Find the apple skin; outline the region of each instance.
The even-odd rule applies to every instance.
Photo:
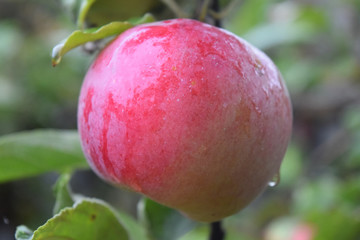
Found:
[[[116,185],[143,194],[152,199],[167,206],[177,209],[192,219],[203,222],[213,222],[236,213],[247,205],[264,190],[268,183],[278,171],[291,134],[292,122],[292,110],[288,92],[279,72],[271,60],[263,53],[245,41],[224,30],[191,19],[176,19],[137,26],[121,34],[99,54],[89,69],[83,83],[79,99],[78,114],[78,126],[84,153],[91,167],[100,177]]]

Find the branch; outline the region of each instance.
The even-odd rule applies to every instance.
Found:
[[[189,18],[188,14],[182,10],[180,6],[177,4],[175,0],[161,0],[165,5],[169,7],[172,12],[176,14],[175,15],[179,18]]]
[[[202,0],[201,2],[201,6],[199,14],[198,19],[199,20],[203,22],[205,21],[208,11],[210,2],[212,0]]]
[[[225,233],[221,226],[221,221],[217,221],[219,222],[215,222],[211,223],[211,229],[210,236],[209,240],[224,240],[225,238]]]
[[[209,10],[209,14],[215,19],[222,19],[229,15],[232,10],[236,8],[237,4],[241,1],[239,0],[232,0],[224,9],[220,11],[216,11],[211,9]]]
[[[211,5],[210,10],[211,10],[217,13],[218,11],[219,13],[220,9],[219,0],[213,0]],[[221,25],[221,19],[219,18],[214,18],[214,25],[217,27],[221,27],[222,23]]]

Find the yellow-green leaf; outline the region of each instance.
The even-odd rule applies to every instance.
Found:
[[[149,14],[145,14],[138,22],[134,24],[130,22],[126,21],[122,22],[112,22],[97,29],[76,30],[67,38],[53,48],[52,55],[52,65],[55,66],[60,62],[62,57],[70,50],[84,44],[88,42],[94,41],[106,38],[111,36],[120,34],[126,30],[135,26],[135,25],[154,21],[154,18]]]
[[[31,240],[69,239],[74,240],[80,239],[93,240],[101,239],[114,240],[126,240],[130,239],[126,229],[124,228],[114,210],[103,201],[95,199],[83,199],[72,207],[63,209],[61,212],[50,219],[42,226],[35,231]]]

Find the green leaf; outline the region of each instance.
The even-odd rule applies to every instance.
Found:
[[[64,130],[34,130],[25,132],[12,134],[0,137],[0,183],[3,182],[17,179],[36,175],[51,171],[63,171],[80,168],[84,169],[89,167],[82,152],[78,135],[76,131]]]
[[[251,29],[259,24],[264,23],[266,18],[267,10],[271,1],[267,0],[245,0],[242,5],[240,9],[231,22],[227,28],[231,31],[240,36],[247,32]]]
[[[71,191],[69,186],[69,182],[71,178],[71,174],[69,173],[65,173],[61,175],[60,176],[54,186],[54,192],[56,199],[55,206],[54,204],[53,214],[56,214],[60,212],[63,208],[72,206],[74,204],[74,200],[73,200]]]
[[[319,211],[315,210],[312,212],[310,212],[306,218],[314,227],[315,224],[316,231],[313,240],[339,240],[337,239],[346,240],[352,240],[359,239],[360,233],[360,223],[359,214],[355,212],[344,211],[342,207],[338,205],[332,209],[327,211]]]
[[[21,225],[16,228],[15,239],[18,240],[31,240],[33,233],[33,231],[26,227],[27,226]]]
[[[195,228],[187,233],[178,240],[205,240],[209,238],[210,230],[208,225],[200,225],[200,226]],[[229,232],[226,233],[227,239],[228,239],[229,234],[232,234]],[[239,240],[238,238],[237,240]],[[248,238],[247,240],[249,240]]]
[[[66,208],[49,220],[35,231],[31,240],[54,240],[60,239],[77,240],[81,239],[92,240],[104,239],[109,240],[127,240],[129,237],[125,228],[120,222],[118,217],[112,208],[102,201],[94,199],[84,199],[77,203],[71,208]]]
[[[70,36],[61,43],[57,45],[53,48],[52,55],[52,65],[55,66],[60,63],[61,59],[66,53],[72,49],[89,42],[98,40],[115,35],[117,35],[135,26],[135,25],[154,21],[154,18],[149,14],[145,14],[138,22],[134,24],[130,22],[126,21],[122,22],[112,22],[99,28],[95,28],[83,30],[77,30],[73,32]]]
[[[118,216],[120,220],[120,221],[127,231],[131,240],[148,240],[147,234],[145,228],[136,221],[130,216],[122,212],[118,212]]]
[[[149,199],[145,198],[139,203],[139,215],[143,223],[147,229],[149,235],[151,239],[158,240],[173,240],[179,238],[188,232],[195,227],[197,223],[184,216],[177,211],[159,204]]]
[[[314,34],[314,29],[312,24],[305,22],[275,22],[273,23],[268,23],[260,25],[248,31],[243,37],[246,40],[250,42],[257,47],[264,50],[272,47],[279,46],[287,44],[307,42],[311,40],[311,39]]]
[[[291,143],[288,147],[282,163],[281,165],[280,174],[281,180],[279,186],[280,188],[284,188],[291,187],[298,180],[300,175],[301,175],[303,169],[302,162],[302,155],[299,145],[298,147],[295,143]]]
[[[340,190],[341,200],[342,204],[346,205],[347,206],[353,206],[353,209],[356,209],[359,204],[360,188],[360,176],[348,176],[345,181],[344,181]]]
[[[333,206],[340,205],[341,201],[341,194],[340,190],[341,188],[341,184],[340,180],[331,174],[327,174],[316,180],[312,179],[311,180],[307,179],[307,181],[304,180],[301,185],[297,186],[293,193],[293,201],[292,206],[294,213],[301,215],[311,212],[316,211],[321,211],[325,212],[330,210]]]

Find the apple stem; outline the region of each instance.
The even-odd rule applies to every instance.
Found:
[[[218,18],[217,16],[218,12],[219,14],[220,8],[219,0],[200,0],[198,6],[199,4],[199,7],[197,11],[197,19],[203,22],[207,22],[210,23],[211,21],[211,24],[216,26],[217,27],[221,27],[221,18]]]
[[[232,0],[227,6],[220,11],[219,10],[217,11],[210,9],[209,11],[209,15],[215,19],[222,19],[229,15],[232,10],[237,8],[237,5],[242,1],[240,0]]]
[[[210,0],[201,0],[199,4],[200,8],[199,10],[198,17],[197,17],[199,21],[205,22],[208,12],[210,2],[212,1]]]
[[[210,236],[209,240],[224,240],[225,238],[225,234],[224,230],[223,230],[221,225],[221,221],[219,221],[211,223],[211,229]]]
[[[218,13],[220,10],[219,0],[213,0],[211,6],[210,5],[210,10],[215,11],[213,12]],[[214,24],[216,27],[220,27],[222,26],[221,19],[219,18],[214,18]]]
[[[175,2],[177,1],[171,0],[160,0],[168,7],[169,7],[170,10],[173,11],[178,18],[189,18],[188,14],[182,10],[180,6]]]

